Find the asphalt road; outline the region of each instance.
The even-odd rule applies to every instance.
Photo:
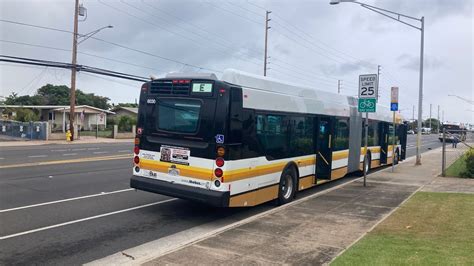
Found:
[[[131,175],[131,158],[127,157],[131,150],[131,144],[118,143],[114,144],[72,145],[49,145],[1,148],[0,171],[0,265],[23,264],[81,264],[154,240],[197,226],[228,217],[229,222],[236,221],[272,208],[274,204],[268,203],[254,208],[218,209],[160,195],[137,191],[129,189],[129,179]],[[441,145],[435,136],[423,136],[423,152]],[[35,165],[9,168],[4,166],[22,163],[52,162],[71,159],[73,162],[44,165]],[[300,196],[308,195],[354,178],[350,177],[303,192]],[[415,136],[408,136],[407,155],[412,157],[415,153]],[[103,158],[123,153],[125,158]],[[93,158],[85,162],[78,162],[79,158]],[[75,152],[75,155],[64,155]]]
[[[6,165],[22,163],[61,160],[88,157],[112,156],[132,154],[133,150],[133,142],[126,143],[120,142],[121,143],[93,144],[72,144],[68,145],[58,144],[54,144],[30,146],[1,147],[0,152],[0,165]]]

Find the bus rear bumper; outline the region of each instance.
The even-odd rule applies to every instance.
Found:
[[[218,207],[229,207],[229,200],[230,196],[229,192],[222,192],[209,190],[177,184],[172,184],[172,183],[154,179],[137,176],[133,176],[131,179],[130,184],[131,187],[136,189],[155,193],[170,196],[199,202]]]

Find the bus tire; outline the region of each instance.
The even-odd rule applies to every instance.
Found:
[[[296,172],[293,167],[287,167],[282,173],[279,184],[278,193],[278,205],[282,205],[288,203],[292,201],[295,195],[297,188]]]

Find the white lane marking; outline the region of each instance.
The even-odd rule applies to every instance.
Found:
[[[88,217],[76,220],[66,222],[49,226],[39,228],[22,232],[17,233],[0,237],[0,240],[3,240],[15,237],[29,234],[37,232],[55,228],[68,225],[86,221],[90,220],[104,217],[129,211],[135,210],[137,209],[144,208],[177,200],[179,200],[175,198],[157,202],[155,202],[151,203],[134,207],[121,210],[107,213]]]
[[[118,152],[122,153],[125,152],[130,152],[130,153],[133,151],[129,150],[119,150]]]
[[[89,195],[65,199],[53,201],[41,203],[30,205],[18,207],[7,209],[0,210],[0,213],[8,212],[13,211],[30,208],[47,205],[65,202],[83,199],[113,194],[135,190],[132,188],[127,188],[129,189],[124,189],[115,191],[107,192],[102,192],[97,194],[93,194]],[[50,179],[53,176],[49,176]]]
[[[73,156],[78,154],[76,153],[68,153],[64,154],[61,155],[65,156]]]
[[[31,158],[38,158],[47,157],[47,155],[31,155],[27,157]]]
[[[109,152],[106,151],[100,151],[96,152],[93,152],[93,154],[104,154]]]
[[[49,150],[52,152],[61,152],[68,151],[68,149],[59,149],[55,150]]]
[[[0,157],[0,160],[4,160],[6,158]]]
[[[87,150],[97,150],[101,148],[99,148],[87,148]]]
[[[74,148],[76,149],[72,149],[72,151],[82,151],[87,149],[85,148]]]

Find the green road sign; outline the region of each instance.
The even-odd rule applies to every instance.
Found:
[[[358,105],[358,112],[376,112],[376,99],[374,98],[359,98]]]

